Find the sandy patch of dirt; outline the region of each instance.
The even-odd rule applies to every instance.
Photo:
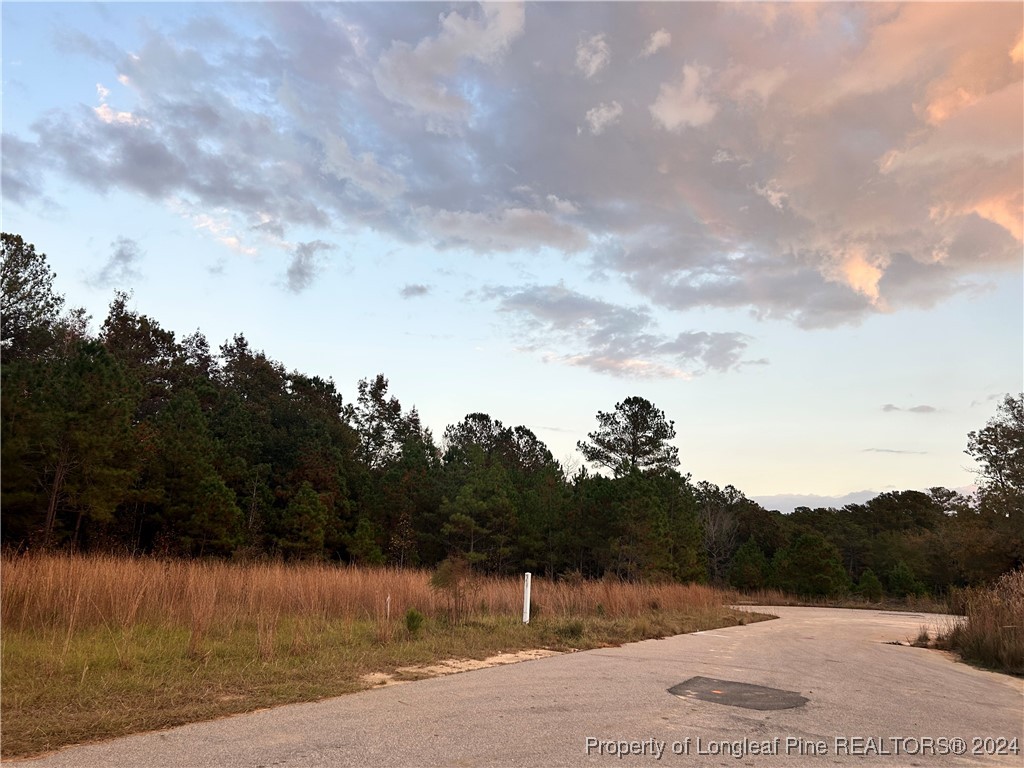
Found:
[[[423,679],[459,673],[473,670],[559,655],[559,652],[545,649],[535,649],[499,654],[482,660],[470,659],[447,659],[428,665],[399,667],[392,673],[377,672],[364,675],[360,679],[369,687],[376,687],[396,685]]]

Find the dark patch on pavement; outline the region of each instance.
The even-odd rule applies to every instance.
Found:
[[[793,708],[803,706],[809,699],[795,692],[739,682],[715,679],[697,676],[669,688],[668,692],[681,698],[688,698],[757,710],[773,710]]]

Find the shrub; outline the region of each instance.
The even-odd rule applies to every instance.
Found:
[[[411,636],[416,637],[422,627],[425,618],[423,614],[414,607],[410,607],[405,614],[405,622],[407,630]]]
[[[440,563],[430,580],[431,587],[441,592],[446,596],[449,617],[453,620],[458,621],[464,617],[467,607],[467,588],[469,579],[471,575],[471,569],[467,560],[457,557],[449,557]]]
[[[810,596],[835,596],[845,593],[850,587],[849,578],[842,564],[839,550],[821,534],[813,531],[800,533],[788,548],[777,551],[772,563],[773,586],[794,594]]]
[[[904,560],[898,560],[889,572],[887,576],[888,585],[890,594],[897,597],[905,597],[909,595],[921,596],[925,591],[924,586],[917,578],[914,572]]]
[[[881,601],[884,592],[882,583],[871,569],[867,568],[861,575],[856,591],[863,597],[872,602],[877,602]]]
[[[729,582],[733,587],[743,590],[754,590],[766,587],[769,563],[760,547],[754,538],[750,538],[736,550],[729,573]]]

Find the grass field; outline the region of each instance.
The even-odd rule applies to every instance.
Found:
[[[582,649],[741,623],[753,618],[724,607],[733,595],[700,585],[533,580],[534,620],[522,625],[522,580],[515,578],[469,578],[446,590],[432,588],[428,571],[340,567],[323,564],[287,565],[39,555],[5,556],[0,561],[2,668],[0,740],[3,758],[35,754],[66,745],[191,722],[283,703],[313,700],[366,688],[365,675],[450,658],[482,659],[497,653],[533,648]],[[420,628],[405,619],[410,608],[424,615]]]

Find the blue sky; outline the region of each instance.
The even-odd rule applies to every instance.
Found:
[[[70,304],[87,307],[97,328],[116,289],[132,291],[134,306],[182,336],[200,328],[215,348],[237,332],[288,367],[333,378],[348,399],[359,379],[383,372],[403,405],[415,405],[436,434],[474,410],[533,429],[563,464],[580,463],[574,444],[595,427],[594,414],[633,394],[649,398],[675,422],[682,470],[788,510],[797,494],[823,503],[886,490],[970,486],[974,467],[964,452],[967,432],[985,424],[1003,395],[1022,390],[1023,14],[1020,4],[856,5],[665,3],[477,4],[3,4],[3,225],[46,252]]]

